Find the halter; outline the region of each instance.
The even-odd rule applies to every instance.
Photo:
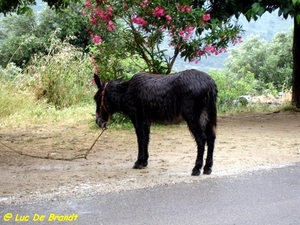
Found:
[[[100,108],[100,112],[98,116],[102,118],[102,107],[104,110],[108,115],[108,119],[107,123],[109,121],[111,116],[107,109],[107,108],[104,103],[104,101],[105,91],[108,84],[108,82],[106,82],[104,86],[103,91],[101,93],[101,101]]]

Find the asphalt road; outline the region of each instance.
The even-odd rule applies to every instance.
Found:
[[[50,201],[21,205],[0,206],[0,224],[63,224],[96,225],[104,224],[113,225],[144,225],[149,224],[154,225],[167,224],[186,225],[196,224],[215,225],[243,225],[247,224],[272,225],[300,225],[300,164],[280,168],[249,172],[241,174],[203,179],[199,178],[199,182],[188,184],[183,183],[174,185],[115,193],[95,195],[83,198],[74,198],[56,202]],[[64,222],[60,220],[70,220]],[[64,217],[60,215],[69,215]]]

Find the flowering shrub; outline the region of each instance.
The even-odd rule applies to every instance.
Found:
[[[207,5],[190,6],[190,1],[184,0],[174,1],[148,0],[122,0],[118,1],[108,0],[86,0],[85,3],[86,8],[83,14],[89,16],[90,26],[88,27],[93,42],[99,45],[99,50],[104,47],[100,42],[106,42],[105,38],[101,36],[102,33],[116,31],[116,23],[123,23],[125,28],[123,32],[127,32],[126,37],[131,37],[127,41],[127,49],[138,55],[146,62],[149,72],[160,73],[170,73],[173,65],[178,56],[182,57],[186,60],[197,62],[204,56],[212,54],[218,54],[225,51],[228,43],[235,42],[240,32],[240,27],[230,23],[229,21],[221,21],[212,17],[207,11]],[[166,49],[161,49],[161,42],[169,35],[169,45],[173,50],[173,55],[166,55]],[[101,60],[100,54],[94,61]]]

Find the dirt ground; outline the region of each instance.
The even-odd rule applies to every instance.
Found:
[[[182,182],[201,182],[202,180],[229,174],[233,175],[242,171],[248,171],[300,162],[300,113],[292,112],[279,112],[281,113],[257,114],[248,114],[219,117],[213,172],[210,176],[204,175],[197,177],[190,176],[196,156],[196,145],[185,124],[174,126],[169,126],[152,129],[149,150],[150,155],[148,167],[141,170],[135,170],[131,169],[137,157],[137,146],[135,132],[131,130],[116,130],[108,129],[100,138],[86,159],[78,159],[70,161],[43,159],[34,158],[22,155],[10,150],[0,143],[0,169],[1,173],[0,192],[0,205],[13,204],[46,199],[55,200],[71,196],[79,197],[97,193],[115,192]],[[84,153],[92,144],[100,132],[90,129],[89,124],[80,123],[76,124],[63,124],[50,126],[34,125],[21,128],[0,128],[0,141],[11,148],[26,154],[38,156],[45,156],[70,158],[76,155]]]

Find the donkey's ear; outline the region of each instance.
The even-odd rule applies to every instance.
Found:
[[[103,89],[102,88],[102,86],[99,76],[96,74],[94,74],[94,80],[99,90]]]

